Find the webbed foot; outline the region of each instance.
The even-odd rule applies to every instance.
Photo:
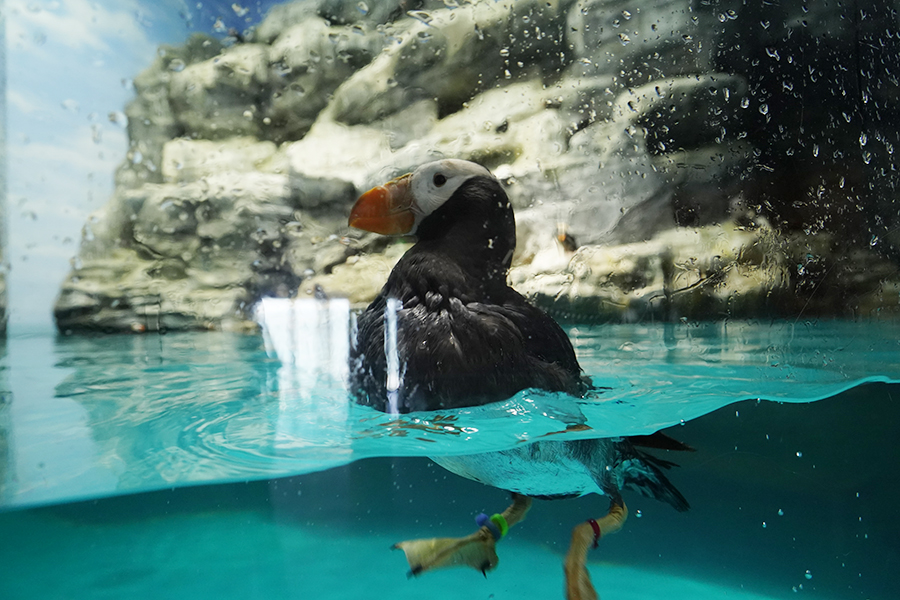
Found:
[[[458,566],[469,566],[485,574],[497,566],[499,559],[495,549],[496,543],[491,533],[486,528],[482,528],[469,536],[458,538],[436,538],[405,541],[394,545],[393,549],[403,549],[410,567],[409,577],[417,576],[423,572],[439,568]]]
[[[509,528],[524,519],[532,503],[531,498],[513,493],[513,503],[501,514],[491,516],[479,515],[476,520],[480,526],[478,530],[467,536],[459,538],[436,538],[405,541],[394,545],[393,549],[403,549],[410,567],[408,577],[414,577],[426,571],[447,567],[460,566],[468,566],[485,574],[496,567],[499,561],[496,551],[496,542],[506,535]]]

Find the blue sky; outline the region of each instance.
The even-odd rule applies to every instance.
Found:
[[[133,94],[129,81],[151,63],[160,44],[177,44],[195,30],[220,35],[221,28],[236,27],[242,29],[258,21],[273,1],[238,2],[202,2],[179,0],[5,0],[6,36],[7,235],[6,260],[10,269],[8,277],[9,325],[14,335],[17,328],[52,325],[52,304],[78,250],[81,229],[90,213],[106,204],[113,190],[113,171],[125,156],[127,141],[124,125],[109,121],[110,113],[121,113]]]

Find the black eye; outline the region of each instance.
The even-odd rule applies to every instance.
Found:
[[[434,185],[440,187],[444,185],[446,183],[447,179],[443,174],[438,173],[434,175],[433,180]]]

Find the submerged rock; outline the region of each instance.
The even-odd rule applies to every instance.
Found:
[[[871,112],[857,119],[843,74],[825,78],[834,63],[862,51],[858,40],[841,28],[842,6],[817,7],[815,24],[797,8],[779,7],[776,19],[738,1],[699,6],[686,0],[656,3],[597,0],[348,3],[320,0],[279,5],[256,28],[230,46],[205,36],[194,36],[181,47],[163,47],[152,66],[134,78],[135,98],[126,109],[130,147],[109,204],[89,218],[72,272],[62,287],[55,311],[59,329],[251,328],[252,306],[261,296],[328,293],[362,304],[372,298],[405,246],[345,228],[348,208],[360,191],[437,157],[456,157],[482,162],[502,180],[516,209],[520,242],[510,280],[539,303],[582,319],[622,320],[810,315],[896,314],[900,287],[894,169],[887,158],[900,140],[900,128],[878,117],[896,103],[898,84],[877,65],[862,75]],[[872,45],[897,46],[865,22],[858,33]]]

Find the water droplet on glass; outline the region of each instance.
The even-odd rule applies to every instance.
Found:
[[[765,521],[762,522],[762,527],[765,528],[767,527],[767,525]]]
[[[880,240],[879,240],[878,236],[874,235],[873,235],[869,243],[870,247],[873,247],[877,245]]]
[[[623,18],[627,20],[631,19],[632,15],[629,11],[625,10],[623,10],[622,13]]]
[[[428,12],[419,10],[415,10],[413,11],[408,11],[407,15],[429,26],[433,19],[433,18]]]
[[[779,516],[783,516],[784,514],[784,513],[783,509],[779,509],[777,513]]]
[[[505,48],[501,48],[499,52],[500,56],[504,57],[508,57],[510,53],[509,48],[503,47]]]
[[[780,60],[780,56],[776,49],[771,47],[767,47],[766,50],[767,55],[772,58],[775,58],[776,60]]]
[[[797,457],[802,457],[803,455],[801,451],[797,451],[796,454]]]
[[[641,510],[636,510],[635,512],[635,516],[638,518],[640,518],[642,517],[642,513]]]
[[[620,32],[619,37],[620,41],[623,45],[627,45],[631,41],[629,37],[625,34]]]
[[[750,101],[749,103],[749,98],[745,97],[741,100],[740,106],[745,109],[749,107]]]
[[[810,570],[806,570],[804,576],[807,580],[812,579],[812,575]]]
[[[769,111],[769,108],[767,104],[761,104],[759,108],[759,112],[763,115],[767,115]]]
[[[369,9],[368,5],[364,2],[358,2],[357,5],[357,10],[363,15],[367,15],[369,11]]]
[[[864,132],[860,134],[859,141],[861,147],[864,147],[867,143],[867,136],[865,132]]]

